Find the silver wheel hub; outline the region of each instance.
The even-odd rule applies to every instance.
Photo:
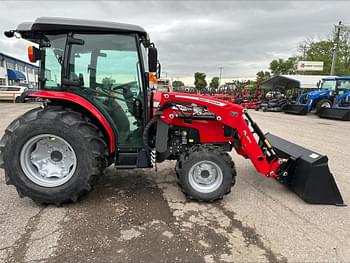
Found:
[[[324,108],[331,108],[331,104],[329,102],[325,102],[323,103],[322,103],[321,107]]]
[[[20,163],[23,171],[29,180],[41,186],[48,187],[57,187],[67,182],[73,175],[75,171],[77,162],[75,152],[68,142],[59,136],[48,134],[42,134],[32,138],[25,143],[20,154]]]
[[[189,182],[192,187],[197,191],[201,193],[209,193],[213,192],[218,189],[221,185],[223,181],[223,176],[222,171],[219,166],[215,163],[210,161],[200,161],[192,166],[189,172]]]

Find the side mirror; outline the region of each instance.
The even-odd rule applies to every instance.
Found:
[[[154,47],[149,47],[148,50],[148,60],[149,68],[149,72],[157,72],[158,57],[158,53],[156,48]]]
[[[9,30],[11,31],[5,31],[4,34],[7,38],[12,38],[14,36],[15,32],[14,30]]]
[[[41,53],[40,49],[37,48],[33,46],[28,46],[28,58],[30,62],[35,63],[39,60],[41,59]]]

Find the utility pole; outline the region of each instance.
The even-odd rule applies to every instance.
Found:
[[[307,46],[305,43],[302,47],[303,53],[303,60],[306,60],[306,52]]]
[[[343,22],[339,21],[338,25],[335,25],[336,33],[336,35],[334,43],[333,53],[331,69],[330,75],[332,76],[336,75],[335,74],[336,58],[339,41],[341,26],[342,28],[342,23]]]
[[[302,46],[301,46],[303,53],[303,59],[305,62],[306,58],[306,55],[307,45],[305,44]],[[301,75],[305,75],[305,71],[301,71],[300,75],[301,73]]]
[[[220,71],[219,80],[219,86],[221,84],[222,72],[222,70],[225,68],[223,67],[219,67]]]

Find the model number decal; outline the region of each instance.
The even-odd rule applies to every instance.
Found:
[[[221,107],[226,105],[226,104],[221,102],[209,99],[203,98],[194,97],[190,96],[180,95],[175,95],[176,98],[180,98],[191,99],[200,101],[205,102],[216,105],[221,106]]]
[[[243,133],[244,135],[247,139],[249,143],[251,143],[251,139],[250,138],[247,134],[247,131],[245,130],[243,130]]]

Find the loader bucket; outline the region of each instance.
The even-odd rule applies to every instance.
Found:
[[[350,121],[350,107],[349,109],[333,108],[321,108],[321,109],[317,111],[317,115],[322,118],[334,119],[339,120]]]
[[[271,134],[267,133],[266,136],[275,150],[277,155],[282,158],[287,158],[291,161],[292,165],[291,165],[287,175],[282,182],[295,192],[298,196],[308,203],[315,204],[323,204],[344,205],[342,197],[339,191],[334,178],[328,167],[328,160],[327,156],[316,153],[293,143]]]
[[[282,107],[282,111],[286,113],[294,114],[299,115],[306,115],[308,113],[308,109],[306,105],[288,104],[287,104]]]

